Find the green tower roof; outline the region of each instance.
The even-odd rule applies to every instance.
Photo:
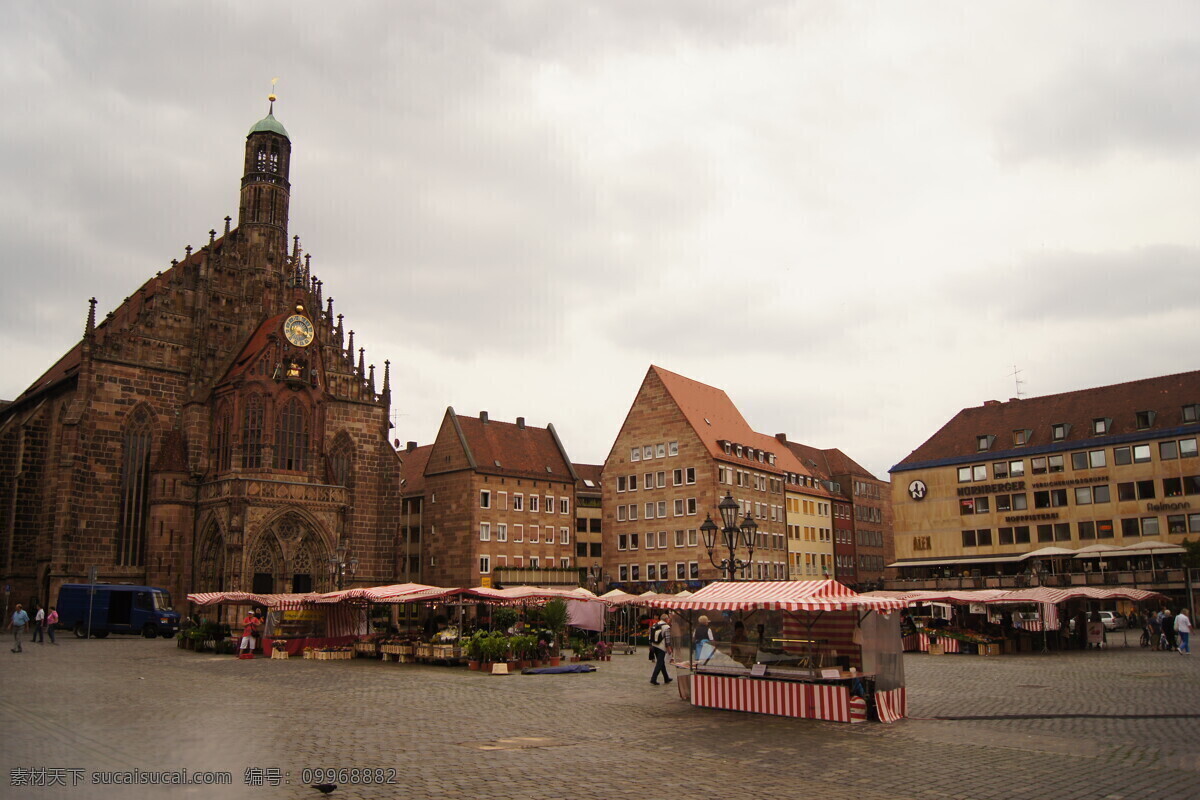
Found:
[[[269,132],[274,133],[290,138],[285,128],[274,117],[270,112],[268,115],[253,125],[248,134],[248,135],[260,132]]]

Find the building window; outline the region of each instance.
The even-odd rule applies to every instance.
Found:
[[[560,527],[560,536],[559,545],[570,545],[570,533],[569,528],[565,527]]]
[[[276,436],[274,465],[276,469],[291,471],[304,471],[308,444],[308,432],[307,419],[303,406],[297,398],[291,398],[280,411],[276,426]]]
[[[995,437],[990,435],[979,435],[977,438],[977,450],[982,451],[989,450]]]
[[[623,551],[627,549],[627,534],[618,534],[617,540],[617,547],[618,551]]]
[[[623,582],[628,581],[628,565],[622,564],[618,568],[619,580]]]
[[[698,562],[693,561],[688,563],[689,569],[689,578],[694,580],[699,578],[699,571]]]
[[[698,510],[698,504],[696,498],[688,498],[686,502],[688,515],[693,515],[697,514]]]
[[[633,447],[630,452],[630,462],[636,462],[640,461],[640,456],[641,454],[640,447]]]
[[[1143,463],[1151,461],[1151,453],[1149,444],[1133,445],[1133,459],[1134,463]]]
[[[231,467],[231,416],[227,405],[223,405],[218,412],[215,426],[214,441],[213,466],[219,472],[228,471]]]
[[[1062,455],[1052,455],[1048,457],[1049,473],[1063,472],[1065,468],[1065,457]]]
[[[503,523],[497,523],[496,539],[500,542],[507,542],[507,524]]]
[[[1103,435],[1108,433],[1111,425],[1111,420],[1107,418],[1097,418],[1092,420],[1092,429],[1093,435]]]
[[[637,504],[630,504],[628,507],[628,519],[631,521],[636,521],[638,518],[637,511],[638,513],[638,508]]]
[[[1160,534],[1159,517],[1146,517],[1141,519],[1141,528],[1143,536],[1156,536]]]
[[[1136,537],[1140,535],[1140,529],[1139,520],[1136,518],[1121,519],[1122,533],[1122,537]]]
[[[143,566],[145,561],[146,532],[148,527],[150,462],[152,439],[152,421],[145,409],[137,409],[123,437],[123,445],[121,479],[120,516],[116,563],[122,566]]]
[[[1055,541],[1071,541],[1071,530],[1070,523],[1054,523],[1054,529]]]
[[[672,480],[673,486],[679,486],[683,484],[683,469],[674,469],[672,473]]]
[[[651,460],[654,456],[654,449],[652,445],[644,445],[642,451],[642,456],[643,460]]]
[[[479,570],[481,574],[489,574],[491,570],[491,565],[490,556],[485,555],[481,555],[479,561]]]
[[[537,513],[540,509],[540,497],[535,494],[531,494],[528,499],[529,501],[529,511],[532,513]]]
[[[617,479],[617,486],[616,490],[618,493],[622,493],[626,491],[626,478],[623,476],[619,476]]]
[[[663,501],[657,501],[657,518],[667,518],[667,503],[664,499]]]
[[[490,534],[490,523],[482,522],[479,527],[479,537],[480,541],[490,541],[491,537]]]
[[[961,534],[962,538],[962,547],[973,547],[977,546],[976,531],[974,530],[963,530]]]
[[[628,491],[637,491],[638,487],[638,476],[635,474],[629,476],[628,483]]]
[[[1069,425],[1065,423],[1052,424],[1052,440],[1057,441],[1061,441],[1065,439],[1069,430]]]
[[[1025,446],[1028,442],[1028,432],[1023,429],[1012,430],[1012,439],[1013,445],[1018,447]]]
[[[696,483],[696,470],[693,466],[685,469],[685,484],[691,485]],[[1193,455],[1195,455],[1195,439],[1192,440],[1193,448]]]
[[[513,498],[513,511],[524,511],[524,495],[519,493],[514,493]]]
[[[1164,441],[1159,443],[1160,456],[1160,460],[1174,460],[1178,458],[1178,445],[1176,441]]]
[[[673,457],[678,455],[679,447],[677,441],[673,441],[668,443],[668,452],[669,456]]]
[[[640,565],[635,564],[631,566],[631,580],[636,581],[640,580]]]
[[[1136,426],[1138,430],[1144,430],[1153,426],[1157,412],[1150,410],[1136,412],[1135,416],[1136,420]]]
[[[1023,460],[1018,460],[1009,462],[1009,476],[1014,478],[1023,476],[1025,472],[1024,464]]]
[[[1095,523],[1091,521],[1082,521],[1077,523],[1078,533],[1078,538],[1081,540],[1096,538]]]
[[[491,494],[489,490],[480,490],[480,508],[487,509],[491,507]]]
[[[639,547],[639,533],[630,533],[629,536],[629,550],[637,550]]]
[[[262,465],[262,452],[264,417],[264,407],[261,397],[255,393],[247,397],[243,419],[242,440],[242,469],[260,469]]]
[[[1192,423],[1200,420],[1200,404],[1189,404],[1182,407],[1182,420],[1187,423]]]
[[[626,505],[617,505],[617,515],[616,517],[617,521],[626,521]]]
[[[570,498],[559,498],[559,513],[565,515],[570,513]]]
[[[1046,457],[1036,457],[1031,459],[1031,473],[1035,475],[1040,474],[1045,474],[1047,471],[1047,461]]]
[[[684,499],[675,499],[674,502],[674,516],[684,516]]]
[[[657,488],[666,488],[666,471],[661,471],[656,473],[656,482]]]
[[[1008,464],[1005,462],[1001,462],[992,464],[993,478],[999,480],[1008,477]]]
[[[655,454],[657,458],[662,458],[666,457],[666,445],[661,443],[655,446]]]

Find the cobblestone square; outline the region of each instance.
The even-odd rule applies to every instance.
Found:
[[[674,686],[650,686],[645,651],[598,664],[596,674],[500,677],[449,668],[373,661],[239,660],[179,650],[170,642],[116,636],[90,642],[60,636],[60,646],[25,644],[25,652],[0,658],[5,771],[2,797],[90,798],[240,797],[299,798],[322,796],[302,781],[305,769],[395,769],[395,785],[338,785],[333,798],[638,798],[667,796],[788,798],[804,796],[855,800],[977,798],[1195,798],[1200,796],[1200,659],[1119,646],[1105,651],[993,657],[906,655],[910,718],[892,725],[823,723],[694,708],[680,700]],[[94,771],[183,770],[231,772],[231,786],[104,786],[91,783]],[[80,786],[13,786],[17,770],[39,768],[79,770]],[[246,786],[247,770],[257,768],[281,778],[280,785]]]

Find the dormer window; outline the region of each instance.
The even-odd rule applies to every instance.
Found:
[[[1052,425],[1052,439],[1055,441],[1060,441],[1064,440],[1069,432],[1070,425],[1066,423],[1058,423]]]
[[[977,449],[980,451],[985,451],[990,449],[995,438],[993,435],[979,435],[977,438]]]
[[[1136,420],[1136,426],[1138,430],[1144,430],[1152,427],[1154,423],[1156,415],[1156,411],[1140,411],[1135,414]]]
[[[743,450],[742,446],[738,445],[735,449],[736,455],[739,458],[743,456]]]
[[[1109,433],[1111,426],[1111,418],[1095,418],[1092,422],[1092,431],[1094,435],[1103,435]]]
[[[727,454],[731,454],[732,450],[732,444],[728,441],[724,441],[723,446],[724,452]]]
[[[1200,404],[1190,404],[1182,407],[1182,418],[1184,422],[1192,423],[1200,420]]]

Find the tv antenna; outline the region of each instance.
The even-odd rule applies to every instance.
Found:
[[[1015,389],[1015,399],[1019,399],[1023,396],[1024,392],[1021,391],[1021,386],[1026,382],[1018,377],[1024,370],[1019,370],[1015,364],[1013,367],[1013,372],[1009,375],[1014,379]]]

